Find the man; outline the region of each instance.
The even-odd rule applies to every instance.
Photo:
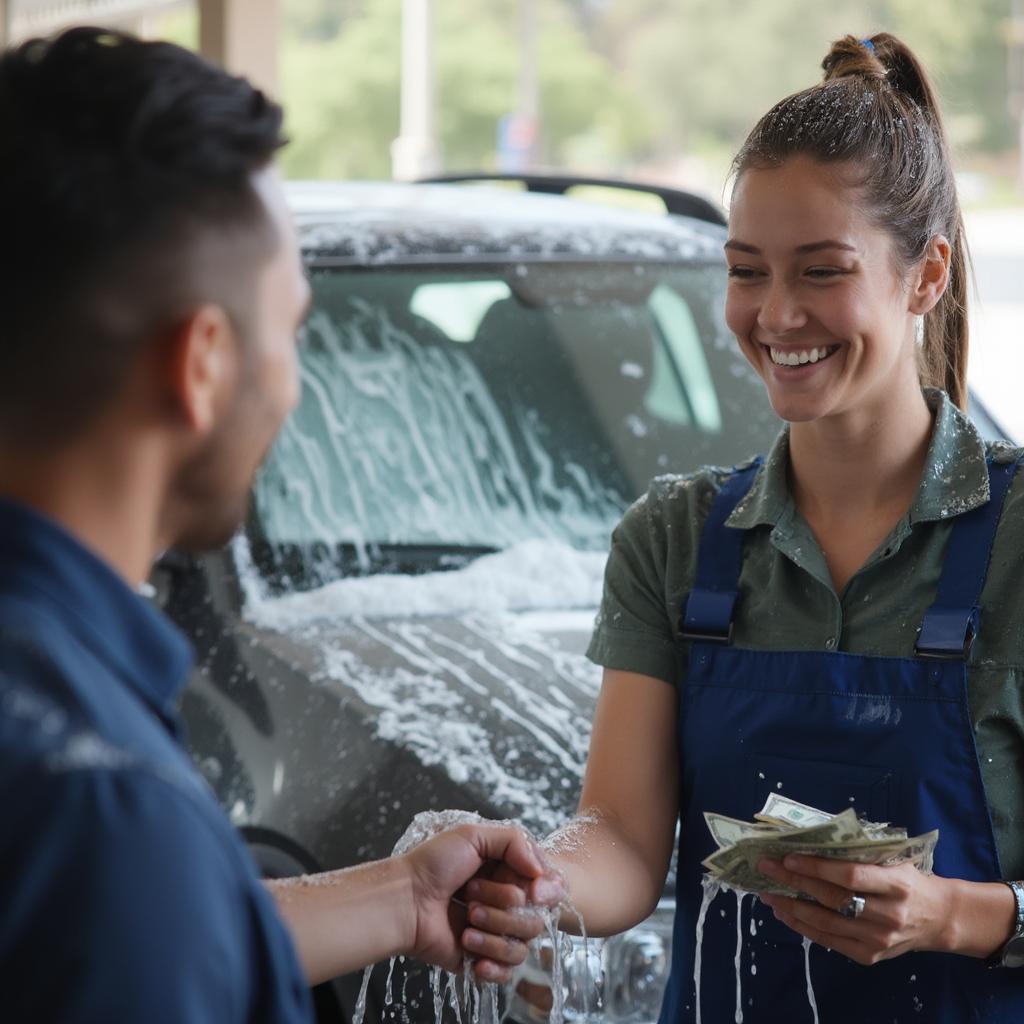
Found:
[[[264,889],[242,845],[182,751],[174,702],[190,671],[190,653],[181,635],[136,594],[158,552],[172,546],[196,550],[224,543],[242,520],[252,476],[298,396],[295,338],[310,298],[272,160],[281,143],[281,111],[260,93],[179,48],[94,29],[75,29],[51,41],[33,41],[0,57],[0,219],[5,255],[0,281],[0,911],[0,1018],[13,1021],[241,1022],[309,1020],[307,985],[400,952],[455,968],[464,943],[476,953],[481,977],[504,978],[541,925],[511,912],[488,928],[510,937],[496,940],[470,928],[452,897],[487,862],[504,862],[538,901],[557,901],[560,887],[544,875],[538,853],[516,828],[465,827],[439,836],[404,857]]]

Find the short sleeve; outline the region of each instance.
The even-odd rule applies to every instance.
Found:
[[[631,507],[613,533],[611,549],[605,572],[602,602],[587,655],[593,661],[607,668],[640,673],[674,684],[679,681],[679,659],[674,637],[674,629],[666,606],[664,564],[659,564],[649,511],[652,496],[648,493]]]
[[[310,1022],[309,997],[283,927],[257,901],[271,901],[254,875],[238,869],[243,850],[228,844],[191,797],[157,775],[114,769],[31,774],[15,801],[21,813],[6,822],[0,846],[0,976],[5,1018],[82,1024],[105,1021],[144,1021],[148,1024],[230,1024],[243,1021]],[[25,800],[25,786],[38,789],[32,800]],[[267,972],[277,970],[279,978],[268,980]]]
[[[695,578],[700,539],[710,507],[729,470],[707,467],[686,476],[664,476],[653,480],[646,494],[629,508],[614,532],[605,574],[602,602],[587,655],[602,667],[647,675],[680,687],[685,679],[688,644],[678,638],[677,627],[683,604]]]

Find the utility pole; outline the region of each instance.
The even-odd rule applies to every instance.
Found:
[[[519,55],[520,59],[517,102],[515,111],[502,117],[498,125],[497,152],[499,170],[508,173],[526,173],[533,169],[537,161],[540,111],[537,54],[537,24],[535,0],[519,0]]]
[[[400,135],[392,144],[392,173],[395,180],[410,180],[435,173],[440,169],[440,155],[436,132],[436,89],[433,44],[433,0],[402,0],[401,113]]]
[[[1017,120],[1018,134],[1018,187],[1024,192],[1024,0],[1013,0],[1008,36],[1008,104],[1011,115]]]
[[[537,29],[536,0],[520,0],[520,56],[519,101],[518,115],[525,127],[529,140],[526,170],[530,170],[536,161],[540,111],[537,52]]]

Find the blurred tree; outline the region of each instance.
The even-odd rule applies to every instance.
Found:
[[[831,40],[847,33],[866,35],[885,29],[903,37],[935,76],[948,113],[954,142],[998,151],[1014,146],[1013,125],[1006,110],[1006,60],[1004,28],[1011,0],[979,0],[969,5],[953,0],[849,0],[841,5],[793,0],[692,0],[668,4],[661,0],[571,0],[589,27],[594,44],[645,101],[661,129],[658,149],[663,156],[708,146],[734,150],[770,103],[820,77],[820,62]]]
[[[913,0],[889,0],[880,5],[881,20],[918,52],[935,75],[944,106],[950,116],[952,135],[961,146],[999,152],[1016,146],[1016,128],[1008,108],[1008,82],[1007,35],[1011,0],[975,0],[969,5],[956,0],[931,0],[926,8]]]
[[[282,74],[283,92],[292,144],[284,154],[285,171],[292,177],[390,177],[390,146],[399,129],[400,0],[287,0]],[[650,145],[654,123],[603,55],[595,51],[564,0],[541,0],[539,59],[543,152],[547,162],[557,163],[582,154],[605,165],[617,163]],[[436,5],[436,50],[441,145],[445,166],[455,169],[494,167],[498,119],[516,108],[518,67],[517,0],[492,0],[484,6],[471,0],[444,0]]]
[[[307,40],[325,41],[338,33],[349,19],[363,14],[370,0],[283,0],[283,30],[290,41]]]
[[[803,0],[536,0],[540,18],[539,55],[543,163],[585,170],[632,173],[638,165],[675,168],[681,156],[697,153],[719,169],[708,178],[714,181],[755,121],[775,99],[818,80],[821,60],[831,40],[846,33],[868,34],[884,29],[900,35],[916,50],[936,80],[954,145],[963,154],[1014,152],[1017,128],[1007,109],[1006,29],[1012,0],[928,0],[844,0],[843,4]],[[401,0],[282,0],[282,92],[293,142],[283,157],[287,172],[294,177],[390,177],[390,144],[398,133],[400,20]],[[446,168],[461,169],[494,167],[498,120],[517,106],[519,0],[436,0],[436,50],[441,146]],[[191,10],[168,17],[164,34],[194,46],[198,20]]]

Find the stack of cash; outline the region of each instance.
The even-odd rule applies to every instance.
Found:
[[[794,853],[886,866],[910,861],[925,873],[931,871],[938,830],[908,839],[907,830],[860,820],[852,807],[834,815],[773,793],[752,823],[708,812],[703,815],[719,849],[702,862],[713,878],[736,889],[758,893],[775,893],[790,896],[803,896],[760,873],[757,869],[758,862],[765,858],[781,861],[788,854]]]

